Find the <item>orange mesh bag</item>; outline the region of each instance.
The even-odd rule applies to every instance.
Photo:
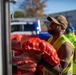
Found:
[[[30,75],[35,75],[36,67],[37,65],[35,61],[31,59],[29,59],[31,58],[27,56],[27,53],[26,55],[22,53],[21,55],[17,56],[16,55],[13,59],[13,64],[17,64],[17,73],[14,75],[23,75],[21,74],[27,75],[25,74]]]
[[[24,34],[23,35],[13,34],[13,35],[11,35],[11,42],[12,42],[12,46],[14,51],[14,56],[12,61],[12,64],[17,64],[17,73],[15,73],[11,75],[35,75],[35,71],[36,71],[36,66],[37,65],[34,60],[30,59],[30,57],[27,56],[28,56],[23,54],[23,52],[22,49],[20,47],[21,47],[21,39],[24,35],[25,37],[29,35]],[[20,48],[20,49],[19,48]]]
[[[26,34],[21,34],[23,35],[16,34],[12,34],[11,37],[12,49],[15,56],[20,55],[22,53],[21,46],[21,40],[22,36],[29,36]]]
[[[28,52],[26,51],[31,50],[37,53],[38,54],[39,52],[39,54],[43,52],[40,48],[40,46],[39,48],[41,40],[35,35],[31,35],[26,37],[24,36],[22,37],[21,42],[21,46],[23,51]]]
[[[56,51],[52,45],[45,41],[40,39],[36,36],[30,36],[26,37],[22,37],[21,41],[21,45],[24,52],[25,50],[25,52],[31,50],[38,54],[43,53],[44,53],[42,58],[48,63],[52,65],[52,66],[56,66],[60,64],[60,60],[56,52]]]
[[[22,36],[18,34],[13,34],[11,35],[11,39],[12,41],[16,41],[20,42],[21,40],[21,38]]]
[[[12,33],[11,38],[12,50],[19,50],[21,45],[21,40],[22,36],[18,34],[13,34]]]
[[[41,65],[37,65],[35,75],[43,75],[44,73],[44,67]]]

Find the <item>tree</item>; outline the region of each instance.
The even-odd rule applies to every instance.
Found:
[[[24,0],[24,2],[22,3],[20,8],[23,10],[24,10],[26,17],[44,17],[45,16],[43,12],[43,9],[46,7],[45,2],[48,0]]]
[[[14,18],[20,18],[25,17],[25,14],[21,11],[16,11],[14,14]]]

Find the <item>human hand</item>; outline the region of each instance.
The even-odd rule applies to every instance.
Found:
[[[37,64],[41,61],[42,56],[44,53],[37,54],[33,51],[28,51],[27,54],[29,56],[34,60],[35,60]]]

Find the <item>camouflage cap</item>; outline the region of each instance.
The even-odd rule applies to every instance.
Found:
[[[58,15],[60,16],[52,17],[48,16],[47,19],[47,20],[52,21],[57,24],[63,26],[65,30],[68,26],[68,24],[67,19],[62,15]]]

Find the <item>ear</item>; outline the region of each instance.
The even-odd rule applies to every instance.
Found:
[[[65,29],[62,25],[61,28],[62,30],[66,30]]]
[[[61,28],[61,32],[65,32],[65,29],[62,25]]]

